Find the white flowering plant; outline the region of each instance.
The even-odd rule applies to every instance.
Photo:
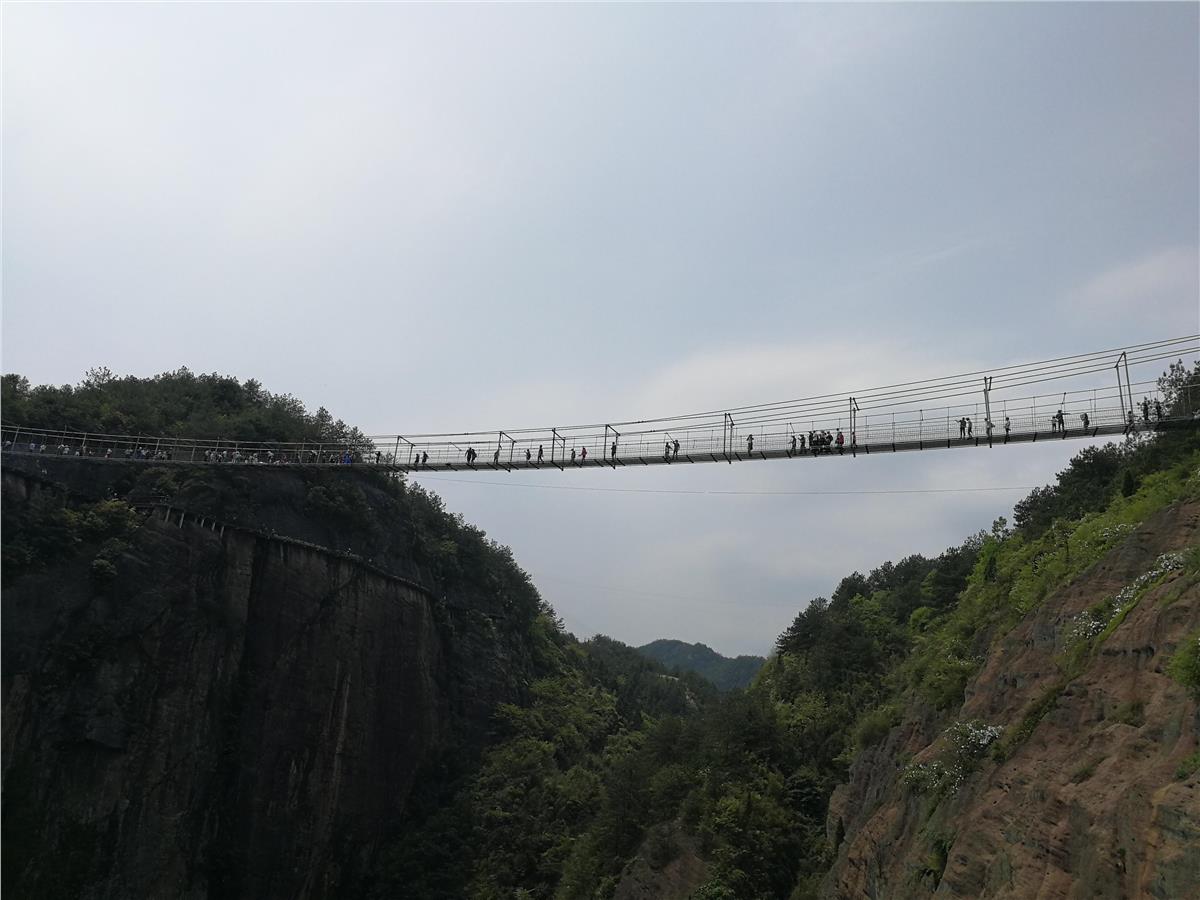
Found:
[[[924,763],[916,763],[907,767],[901,778],[902,784],[919,793],[942,794],[955,792],[976,766],[978,761],[1003,732],[1000,726],[987,724],[974,720],[954,722],[942,735],[943,746],[934,759]]]
[[[1187,558],[1185,553],[1176,551],[1161,554],[1150,569],[1114,595],[1069,619],[1063,629],[1063,643],[1069,647],[1088,641],[1105,631],[1115,620],[1130,609],[1150,587],[1167,575],[1184,568]]]

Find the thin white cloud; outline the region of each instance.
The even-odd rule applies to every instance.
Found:
[[[1095,314],[1136,317],[1143,320],[1152,315],[1190,313],[1193,326],[1200,320],[1200,256],[1196,247],[1175,246],[1160,250],[1110,268],[1090,278],[1067,297],[1067,305],[1075,310]]]

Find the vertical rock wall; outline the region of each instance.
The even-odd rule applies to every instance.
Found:
[[[475,616],[449,610],[425,593],[348,558],[230,528],[222,532],[150,514],[119,561],[116,580],[96,587],[85,558],[21,580],[4,590],[3,748],[5,839],[4,881],[12,896],[135,897],[323,898],[340,896],[368,867],[388,825],[400,814],[418,771],[446,736],[453,708],[485,714],[497,700],[512,698],[513,679],[481,685],[451,672],[458,641],[484,651],[478,669],[503,667],[500,640],[489,657]],[[7,502],[19,502],[37,489],[5,477]]]

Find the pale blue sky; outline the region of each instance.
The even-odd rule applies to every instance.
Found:
[[[92,364],[143,375],[181,366],[256,378],[377,433],[626,419],[815,394],[1200,331],[1197,4],[685,5],[5,4],[3,42],[3,367],[39,381],[76,382]],[[664,635],[704,641],[725,652],[764,651],[808,598],[831,590],[839,575],[917,550],[933,553],[1010,510],[1015,494],[824,498],[608,494],[428,481],[459,511],[513,549],[572,628],[638,643]],[[1045,482],[1076,445],[803,468],[773,465],[520,478],[574,486],[736,490],[1018,485]]]

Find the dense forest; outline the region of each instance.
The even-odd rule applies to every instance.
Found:
[[[365,450],[369,444],[359,430],[333,418],[324,407],[310,414],[301,401],[289,394],[272,394],[253,378],[240,383],[236,378],[214,374],[193,374],[187,367],[148,378],[114,376],[107,368],[91,369],[79,386],[32,385],[24,375],[8,373],[0,381],[0,403],[5,423],[35,429],[126,435],[210,438],[232,437],[242,441],[327,442]]]
[[[696,673],[723,690],[731,690],[748,686],[766,661],[763,657],[750,655],[743,655],[733,658],[725,657],[703,643],[688,644],[682,641],[670,639],[660,639],[637,648],[639,653],[662,664],[669,669]]]
[[[845,576],[828,595],[805,603],[748,689],[723,694],[699,676],[673,672],[609,637],[577,641],[539,598],[519,609],[532,678],[521,702],[500,704],[484,746],[446,748],[426,769],[401,821],[380,823],[388,845],[362,881],[368,897],[595,898],[612,896],[619,883],[637,876],[649,884],[681,859],[690,859],[695,898],[814,898],[839,837],[826,834],[827,803],[857,754],[880,740],[914,706],[947,725],[987,647],[1057,587],[1088,567],[1151,512],[1200,492],[1200,438],[1186,430],[1085,449],[1047,486],[1016,504],[1012,524],[1002,518],[933,558],[915,555]],[[181,370],[151,379],[121,378],[94,371],[79,387],[35,387],[18,375],[3,376],[4,420],[37,427],[171,434],[234,434],[262,440],[363,440],[360,433],[322,411],[310,415],[294,397],[266,393],[259,384]],[[437,499],[393,479],[386,490],[413,493],[429,565],[451,573],[476,565],[518,572],[522,592],[537,597],[506,551],[443,510]],[[131,526],[126,510],[100,504],[85,511],[40,512],[50,536],[28,533],[5,547],[5,569],[52,565],[63,540],[120,541]],[[1175,365],[1159,384],[1172,415],[1189,415],[1187,384],[1200,385],[1200,370]],[[1194,639],[1170,663],[1171,673],[1200,693],[1200,652]],[[348,521],[373,515],[361,498],[322,486],[324,502]],[[1012,722],[991,749],[1002,754],[1021,741],[1028,723]],[[1078,649],[1080,666],[1104,637],[1089,637]],[[1200,573],[1200,552],[1193,550],[1183,563],[1191,574]]]

